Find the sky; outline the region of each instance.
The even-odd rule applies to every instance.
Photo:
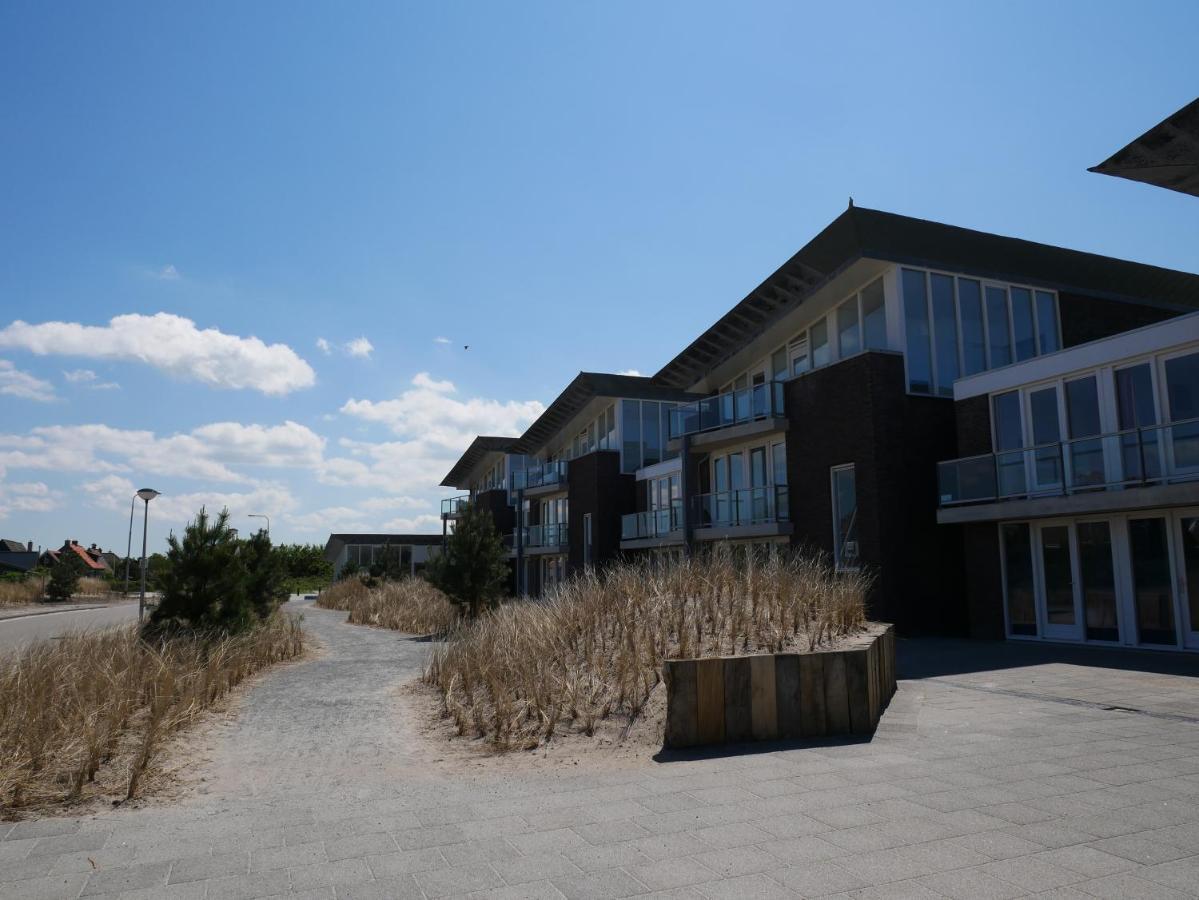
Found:
[[[331,531],[439,531],[437,484],[476,433],[519,434],[580,370],[655,372],[844,209],[846,202],[1199,273],[1199,206],[1193,198],[1085,171],[1199,94],[1199,3],[922,3],[322,3],[264,2],[57,4],[14,0],[0,10],[0,536],[55,547],[68,538],[124,550],[134,489],[158,488],[148,521],[152,551],[203,507],[229,509],[234,526],[249,531],[269,514],[275,541],[324,542]]]

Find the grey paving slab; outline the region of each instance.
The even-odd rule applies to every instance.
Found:
[[[971,669],[936,655],[940,642],[903,642],[901,650],[924,675],[903,682],[872,741],[767,746],[758,752],[631,763],[588,771],[429,771],[393,715],[396,688],[419,672],[428,646],[393,633],[344,625],[339,614],[307,610],[308,623],[327,648],[319,659],[277,670],[258,683],[219,742],[207,792],[175,804],[0,825],[0,898],[70,896],[206,900],[267,898],[588,897],[736,898],[834,896],[864,900],[943,897],[1004,898],[1036,894],[1055,900],[1123,896],[1193,896],[1199,883],[1199,716],[1190,717],[1199,680],[1182,672],[1128,670],[1104,654],[1062,660],[1017,649],[1017,664],[985,666],[998,650],[988,647]],[[1101,708],[1107,703],[1145,711],[1131,714]]]

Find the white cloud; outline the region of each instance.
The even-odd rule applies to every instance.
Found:
[[[369,358],[374,348],[370,341],[364,336],[348,342],[344,347],[345,351],[351,356],[361,358]]]
[[[634,368],[618,371],[616,374],[624,376],[645,377],[643,373]]]
[[[277,484],[262,484],[240,493],[209,489],[184,493],[165,492],[150,503],[151,524],[165,525],[180,532],[202,507],[214,515],[226,508],[231,512],[231,525],[246,534],[261,527],[261,523],[247,518],[248,513],[265,514],[274,519],[282,517],[295,510],[298,504],[287,487]],[[130,500],[137,487],[130,479],[110,476],[104,478],[82,482],[78,488],[90,498],[91,506],[123,512],[127,517]]]
[[[10,483],[0,480],[0,520],[15,512],[36,513],[49,512],[59,507],[61,493],[52,490],[43,482]]]
[[[19,320],[0,330],[0,347],[16,347],[40,355],[62,355],[98,359],[140,361],[175,376],[217,387],[236,389],[252,388],[269,395],[280,395],[315,384],[315,374],[310,366],[286,344],[267,344],[258,338],[227,334],[215,328],[199,329],[192,320],[162,312],[151,316],[136,314],[116,316],[105,326],[92,326],[71,322],[48,322],[34,325]]]
[[[438,336],[433,339],[435,343],[445,345],[452,343],[450,339],[443,336]]]
[[[405,517],[393,519],[383,524],[383,532],[400,533],[427,533],[439,531],[441,523],[440,516],[433,514],[423,514],[412,517]]]
[[[179,280],[181,276],[176,267],[172,264],[167,264],[156,272],[156,277],[161,280],[174,281]]]
[[[331,346],[329,341],[321,336],[316,341],[316,346],[324,355],[331,355]]]
[[[545,410],[539,401],[499,401],[480,398],[456,399],[457,389],[451,381],[436,381],[426,372],[420,372],[412,380],[413,388],[390,400],[376,401],[349,399],[340,412],[368,421],[386,425],[396,434],[422,447],[439,447],[459,453],[479,434],[518,434]]]
[[[325,439],[302,425],[289,421],[277,426],[247,425],[231,422],[208,424],[188,432],[159,437],[152,432],[118,429],[102,424],[36,427],[24,435],[0,433],[0,469],[28,469],[67,472],[114,473],[133,472],[152,476],[185,478],[230,483],[251,483],[254,479],[230,467],[235,465],[320,470]]]
[[[81,385],[93,390],[106,390],[119,389],[120,385],[115,382],[100,382],[96,373],[88,369],[78,369],[63,372],[64,379],[69,383]]]
[[[0,359],[0,395],[12,396],[23,399],[41,402],[50,402],[56,399],[55,390],[51,383],[20,370],[9,360]]]

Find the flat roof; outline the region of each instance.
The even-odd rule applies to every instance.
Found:
[[[373,533],[331,533],[324,550],[325,557],[331,561],[335,559],[342,546],[350,544],[379,545],[389,544],[396,545],[417,545],[426,546],[439,545],[442,541],[442,534],[395,534]]]
[[[1199,197],[1199,97],[1140,136],[1099,165],[1089,168],[1091,172],[1123,178]]]

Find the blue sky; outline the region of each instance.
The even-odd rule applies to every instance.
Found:
[[[151,516],[152,541],[181,526],[200,503],[229,506],[240,528],[249,512],[271,513],[276,540],[323,540],[332,529],[436,530],[436,484],[474,432],[519,429],[580,370],[656,370],[843,209],[852,194],[857,204],[1199,272],[1199,208],[1190,197],[1086,173],[1086,169],[1199,94],[1199,5],[1187,3],[892,4],[234,3],[23,4],[0,8],[0,165],[0,535],[54,546],[67,537],[124,548],[130,489],[148,484],[166,492]]]

